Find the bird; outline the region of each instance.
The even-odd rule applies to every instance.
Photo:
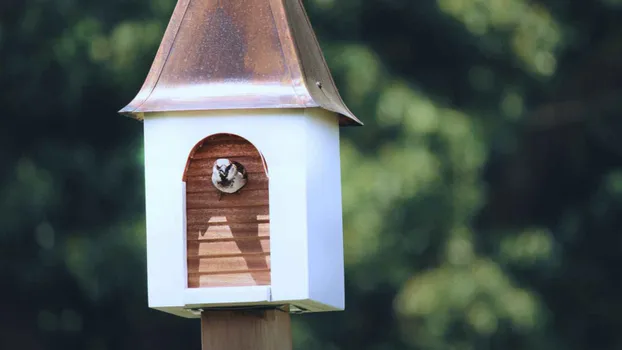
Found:
[[[236,193],[248,183],[248,175],[244,166],[238,162],[224,158],[220,158],[215,161],[213,166],[212,181],[213,186],[218,190],[218,200],[220,201],[224,193],[229,194]]]

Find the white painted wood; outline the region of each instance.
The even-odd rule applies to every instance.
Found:
[[[185,284],[185,254],[184,227],[185,205],[183,195],[184,184],[181,180],[180,169],[184,170],[186,159],[179,156],[187,151],[184,144],[176,141],[182,136],[167,128],[167,123],[156,119],[144,122],[145,134],[145,172],[146,194],[148,298],[149,307],[177,307],[183,304],[183,288]]]
[[[181,196],[183,205],[182,209],[182,213],[183,221],[182,219],[183,245],[183,254],[184,258],[183,271],[183,285],[186,286],[188,285],[188,273],[187,258],[186,260],[187,254],[187,234],[186,230],[187,224],[186,211],[187,213],[186,192],[186,182],[182,182],[182,192]]]
[[[184,303],[186,307],[198,306],[205,305],[207,300],[211,304],[226,304],[249,303],[269,303],[271,300],[270,286],[251,286],[249,287],[231,287],[209,288],[189,288],[184,291]]]
[[[147,216],[147,251],[150,307],[187,317],[193,317],[185,308],[198,305],[229,304],[236,305],[255,304],[259,302],[297,304],[311,311],[343,310],[343,254],[339,149],[339,129],[335,115],[320,109],[279,109],[275,110],[257,110],[155,113],[145,115],[145,144]],[[245,138],[255,145],[265,157],[270,173],[271,266],[272,270],[271,287],[204,288],[187,289],[185,225],[185,187],[182,178],[187,159],[194,146],[206,137],[218,133],[232,133]],[[264,293],[265,288],[269,291],[267,299]]]
[[[339,124],[334,114],[322,109],[308,109],[305,129],[307,134],[306,141],[307,154],[306,167],[307,214],[309,282],[309,299],[338,309],[345,309],[344,286],[344,263],[342,217],[341,173],[340,162]]]

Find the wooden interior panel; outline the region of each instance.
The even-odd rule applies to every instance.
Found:
[[[218,275],[202,274],[191,274],[188,279],[190,285],[205,286],[216,286],[220,285],[229,286],[241,286],[264,285],[270,285],[270,270],[265,270],[267,271],[248,273],[249,272],[235,274],[231,273]]]
[[[270,233],[268,179],[261,155],[250,142],[238,136],[227,134],[218,134],[207,138],[195,148],[189,158],[184,177],[186,184],[187,261],[189,288],[266,285],[270,285]],[[247,185],[236,194],[224,194],[218,201],[218,193],[211,182],[213,164],[219,157],[237,161],[246,167],[249,177]]]
[[[209,172],[211,175],[212,168],[215,161],[223,156],[216,155],[212,157],[206,158],[196,158],[191,161],[186,171],[186,176],[199,176],[207,174]],[[236,161],[244,165],[246,169],[249,174],[256,174],[264,172],[263,164],[260,157],[257,158],[253,157],[244,157],[230,156],[229,159],[233,161]]]
[[[253,237],[248,239],[241,239],[237,238],[230,240],[213,240],[205,242],[197,241],[192,241],[188,242],[188,255],[193,256],[202,257],[214,255],[239,254],[249,253],[250,254],[270,252],[270,245],[269,238],[259,239]]]
[[[189,233],[188,237],[188,241],[205,241],[209,240],[214,241],[223,240],[227,239],[232,240],[248,238],[256,238],[265,237],[269,238],[270,234],[270,230],[269,223],[260,223],[256,224],[252,223],[233,223],[205,223],[187,224],[187,229]],[[233,236],[233,232],[235,232],[236,236]]]
[[[209,176],[193,176],[188,178],[186,182],[187,188],[187,193],[197,193],[212,192],[211,183],[211,175]],[[259,190],[264,189],[268,187],[268,180],[265,176],[256,179],[248,184],[244,188],[247,190]]]
[[[255,190],[251,189],[247,189],[244,187],[242,191],[235,194],[223,196],[219,202],[218,197],[218,193],[213,191],[196,193],[186,193],[186,199],[187,209],[198,209],[221,208],[245,207],[252,206],[268,206],[268,190],[260,189]],[[243,193],[244,195],[244,201],[237,197]]]
[[[262,271],[270,268],[269,253],[255,254],[246,253],[238,256],[224,257],[217,255],[206,258],[202,257],[192,257],[188,259],[188,266],[193,268],[191,269],[200,274],[204,273],[209,274],[221,274],[224,272],[234,272],[238,273],[245,272],[251,272],[254,270]]]

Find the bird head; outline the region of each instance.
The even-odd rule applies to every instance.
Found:
[[[219,175],[221,179],[232,180],[237,172],[237,167],[228,159],[219,159],[214,163],[213,172]]]

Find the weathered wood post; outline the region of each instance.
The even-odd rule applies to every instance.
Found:
[[[133,101],[119,112],[144,122],[149,307],[184,317],[202,318],[203,349],[291,349],[290,312],[299,313],[344,310],[344,286],[339,127],[363,125],[348,109],[340,98],[300,0],[249,0],[243,1],[179,0],[145,83]]]
[[[201,321],[202,335],[202,350],[256,349],[292,350],[292,342],[290,316],[287,310],[273,308],[269,309],[250,311],[235,310],[211,311],[202,313]]]

